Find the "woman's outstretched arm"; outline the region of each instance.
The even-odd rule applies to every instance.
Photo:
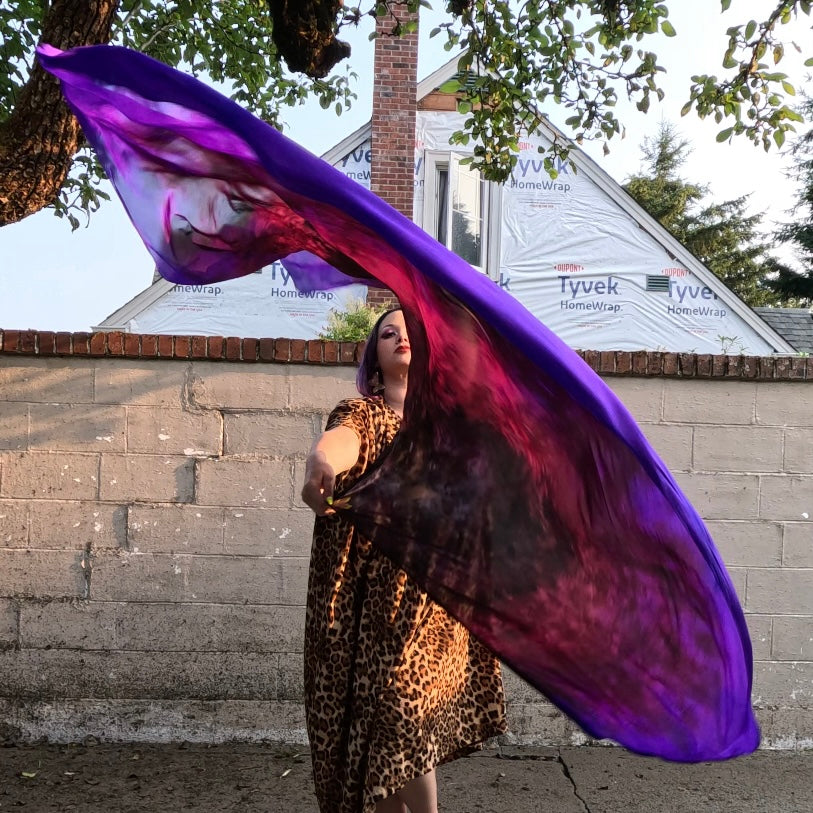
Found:
[[[360,440],[354,431],[346,426],[338,426],[325,432],[315,441],[306,461],[305,479],[301,495],[303,500],[318,516],[334,513],[328,500],[332,500],[336,475],[348,470],[357,462],[360,450]]]

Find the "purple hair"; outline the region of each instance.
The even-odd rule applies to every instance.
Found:
[[[357,372],[356,383],[357,389],[360,394],[367,397],[379,394],[383,389],[383,379],[378,363],[377,347],[378,343],[378,334],[382,321],[391,313],[402,310],[399,305],[386,311],[379,317],[367,338],[362,358]]]

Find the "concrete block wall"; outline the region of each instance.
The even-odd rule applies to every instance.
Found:
[[[0,737],[76,740],[90,734],[109,740],[305,740],[301,696],[303,610],[312,517],[297,499],[305,454],[335,402],[353,393],[355,346],[275,340],[212,340],[183,337],[152,337],[22,334],[5,332],[0,351]],[[813,748],[813,364],[803,359],[753,359],[618,353],[585,353],[586,360],[603,375],[630,409],[711,527],[748,615],[756,659],[754,697],[767,747]],[[515,676],[506,674],[513,741],[547,744],[583,741],[575,727]]]

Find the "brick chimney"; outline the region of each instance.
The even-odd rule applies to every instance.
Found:
[[[414,149],[415,137],[418,48],[417,27],[414,32],[395,37],[392,33],[397,24],[418,23],[418,12],[408,12],[405,3],[397,2],[391,3],[389,12],[377,18],[374,60],[374,77],[372,119],[371,190],[411,220],[413,216],[414,176]],[[367,301],[371,304],[388,304],[394,301],[391,293],[382,289],[370,289]]]

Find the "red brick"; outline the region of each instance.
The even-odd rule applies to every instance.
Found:
[[[697,357],[697,375],[701,377],[711,377],[713,373],[713,357],[709,354],[699,354]]]
[[[615,371],[615,351],[600,351],[600,372],[604,374],[613,374]]]
[[[591,369],[597,372],[600,370],[600,355],[599,351],[591,350],[586,350],[584,353],[584,360]]]
[[[3,350],[6,352],[19,352],[19,331],[15,330],[4,330],[3,345]]]
[[[729,355],[725,357],[726,364],[725,377],[730,378],[742,378],[742,362],[743,356]]]
[[[325,341],[323,344],[323,355],[325,363],[336,363],[339,359],[339,352],[338,343],[334,341]]]
[[[124,336],[123,350],[126,357],[133,358],[137,358],[141,356],[141,334],[126,333]]]
[[[293,362],[306,362],[306,344],[305,340],[297,339],[293,339],[291,342],[291,355],[290,360]]]
[[[191,339],[191,358],[196,359],[205,359],[207,356],[207,344],[206,337],[202,336],[193,336]]]
[[[680,363],[680,374],[684,377],[694,377],[696,374],[697,355],[692,353],[683,353],[679,355]]]
[[[158,354],[158,336],[153,334],[145,334],[141,336],[141,356],[147,358],[155,358]]]
[[[161,357],[165,357],[169,358],[172,357],[173,351],[173,337],[168,335],[158,335],[158,355]]]
[[[187,336],[174,336],[174,358],[187,359],[191,357],[191,337]]]
[[[35,354],[37,350],[37,336],[36,331],[31,330],[27,330],[20,333],[20,348],[21,352],[29,354]]]
[[[804,379],[806,374],[806,359],[801,357],[793,357],[790,361],[788,376],[792,380]]]
[[[725,376],[727,365],[727,357],[722,355],[714,355],[712,358],[712,376],[716,378]]]
[[[286,362],[290,360],[291,356],[291,339],[279,338],[274,340],[274,352],[273,356],[275,361],[282,361]]]
[[[661,352],[652,351],[648,353],[647,364],[647,375],[661,376],[663,372],[663,353]]]
[[[108,351],[111,355],[120,356],[124,354],[124,334],[119,331],[107,333],[107,345]]]
[[[806,360],[806,380],[813,380],[813,357],[808,357]]]
[[[648,359],[648,355],[646,351],[636,351],[633,355],[632,365],[633,371],[636,375],[645,375],[647,371]]]
[[[90,352],[90,344],[91,334],[86,332],[77,332],[73,334],[72,349],[72,353],[76,355],[88,355]]]
[[[789,378],[790,360],[788,357],[777,357],[775,361],[775,379],[785,380]]]
[[[91,356],[104,356],[106,352],[106,334],[103,332],[97,332],[90,335],[89,352]]]
[[[67,332],[57,332],[55,339],[55,353],[62,355],[69,355],[72,351],[72,334]]]
[[[758,357],[757,362],[758,369],[757,378],[764,380],[772,380],[774,377],[774,369],[775,361],[774,357]]]
[[[742,378],[752,379],[758,376],[758,358],[751,356],[743,356],[741,359],[741,366],[740,373]]]
[[[353,342],[339,342],[339,348],[340,358],[343,363],[351,363],[357,361],[356,353],[357,349],[357,343]],[[360,360],[361,356],[359,355],[358,359]]]
[[[311,363],[322,363],[322,342],[319,340],[310,340],[307,344],[307,360]]]
[[[630,373],[632,369],[632,354],[628,351],[618,351],[616,355],[616,375],[626,375]]]
[[[675,353],[665,353],[663,356],[663,375],[674,376],[679,375],[679,356]]]
[[[238,337],[226,337],[226,360],[240,360],[241,356],[241,339]]]
[[[258,339],[251,337],[242,338],[242,357],[243,361],[257,362],[258,357]]]
[[[55,333],[52,331],[40,331],[37,338],[38,353],[45,355],[53,355],[55,352]]]
[[[207,346],[207,358],[215,360],[225,359],[225,338],[221,336],[212,336],[207,338],[206,342]]]
[[[262,338],[259,342],[259,359],[262,361],[270,361],[274,360],[274,340],[270,338]]]

